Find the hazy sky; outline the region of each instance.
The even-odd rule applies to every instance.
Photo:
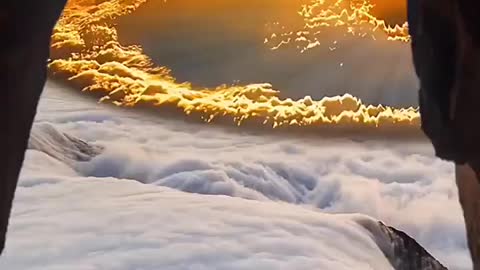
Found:
[[[399,106],[417,106],[417,84],[412,67],[409,44],[364,38],[354,38],[334,30],[326,31],[321,37],[322,46],[302,54],[295,47],[272,51],[263,42],[265,37],[270,33],[266,24],[279,21],[293,29],[301,29],[302,22],[296,12],[301,1],[190,1],[148,2],[134,13],[119,20],[120,41],[132,44],[140,43],[157,64],[170,67],[178,81],[190,81],[199,86],[216,86],[223,83],[230,84],[237,81],[244,83],[270,82],[286,96],[298,98],[308,95],[318,98],[346,93],[350,93],[363,99],[368,103],[380,103]],[[391,17],[402,17],[405,11],[400,7],[396,8],[380,4],[378,8],[380,14],[396,13]],[[401,6],[401,1],[391,4]],[[329,47],[336,47],[333,52]]]

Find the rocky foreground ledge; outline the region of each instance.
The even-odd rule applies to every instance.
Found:
[[[380,228],[390,239],[392,246],[393,254],[385,254],[394,268],[397,270],[444,270],[448,269],[444,266],[421,246],[417,241],[405,233],[392,227],[387,226],[380,222]]]

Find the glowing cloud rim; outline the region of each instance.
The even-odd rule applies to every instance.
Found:
[[[279,28],[279,32],[273,31],[270,36],[266,38],[264,43],[269,44],[272,50],[276,50],[288,45],[294,45],[303,53],[322,44],[319,38],[325,28],[342,28],[345,34],[365,38],[371,38],[376,39],[379,32],[390,41],[410,42],[410,37],[407,21],[400,25],[390,25],[384,20],[376,18],[372,13],[375,6],[368,0],[311,0],[306,4],[302,5],[298,13],[303,21],[303,28],[295,30],[285,31],[286,27],[277,22],[270,26],[272,29]],[[337,48],[334,45],[330,50]],[[333,45],[337,44],[335,40]]]
[[[199,114],[206,123],[223,116],[229,118],[239,125],[248,119],[274,127],[293,126],[342,126],[354,128],[406,128],[418,129],[420,121],[418,110],[414,108],[394,108],[380,105],[376,106],[362,104],[361,100],[348,94],[341,96],[313,100],[308,96],[298,100],[281,99],[278,91],[273,89],[270,84],[256,84],[232,86],[222,85],[214,89],[195,89],[190,83],[177,83],[167,67],[157,67],[148,56],[144,54],[140,46],[125,46],[120,44],[116,30],[113,24],[116,18],[126,15],[134,11],[148,0],[70,0],[54,31],[52,38],[50,72],[53,77],[63,79],[86,92],[94,92],[104,97],[100,101],[108,101],[119,106],[131,107],[142,104],[157,106],[167,106],[179,108],[187,114]]]

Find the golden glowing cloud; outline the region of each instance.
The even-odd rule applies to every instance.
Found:
[[[115,19],[134,11],[147,0],[70,0],[53,34],[51,54],[52,60],[49,65],[49,70],[53,76],[67,80],[84,91],[100,93],[103,97],[101,101],[108,101],[120,106],[134,106],[138,104],[149,104],[153,106],[171,106],[181,109],[187,114],[200,114],[205,121],[209,122],[218,117],[230,117],[238,124],[251,119],[273,127],[292,126],[318,126],[333,125],[351,127],[409,127],[415,129],[419,126],[419,114],[415,108],[399,109],[383,106],[366,106],[358,99],[350,95],[314,100],[308,96],[299,100],[281,99],[278,92],[268,84],[255,84],[239,86],[231,86],[221,85],[214,89],[197,89],[188,83],[177,83],[167,68],[155,66],[149,57],[144,54],[140,46],[125,46],[120,44],[114,24]],[[357,25],[371,24],[385,32],[391,38],[406,37],[395,33],[405,31],[404,28],[390,27],[368,15],[369,6],[355,8],[351,14],[332,12],[321,17],[311,15],[314,9],[305,5],[303,15],[311,18],[313,25],[309,26],[313,29],[319,24],[326,23],[325,16],[336,17],[337,22],[342,17],[347,25],[357,26],[353,18],[360,18]]]
[[[303,4],[298,14],[303,19],[304,24],[301,29],[285,31],[286,27],[277,22],[271,35],[265,39],[265,43],[269,44],[274,51],[288,44],[294,44],[300,49],[302,53],[321,45],[322,43],[319,37],[324,29],[329,28],[343,28],[344,32],[356,36],[377,39],[377,33],[383,34],[380,38],[386,37],[389,40],[396,41],[409,42],[408,25],[406,21],[401,24],[392,24],[387,22],[386,19],[379,19],[372,13],[374,12],[384,16],[394,22],[398,20],[402,17],[406,17],[406,4],[397,0],[388,1],[388,5],[384,3],[379,6],[374,5],[370,0],[312,0],[307,4]]]

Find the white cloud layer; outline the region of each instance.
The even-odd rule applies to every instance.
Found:
[[[388,263],[375,243],[379,236],[369,232],[358,223],[375,222],[359,215],[331,215],[331,213],[358,213],[371,216],[408,233],[451,269],[466,269],[470,267],[452,165],[433,158],[431,147],[424,142],[360,141],[326,138],[318,136],[290,136],[258,135],[240,130],[164,120],[155,115],[146,116],[102,107],[50,84],[39,110],[37,134],[48,142],[29,150],[17,195],[6,253],[0,262],[0,269],[313,269],[375,269],[387,269]],[[104,151],[93,159],[83,162],[54,159],[51,153],[63,153],[53,147],[59,137],[50,127],[85,140],[92,144],[104,147]],[[80,150],[70,145],[66,154]],[[188,193],[229,196],[206,196]]]
[[[183,193],[166,188],[143,185],[130,181],[120,181],[111,178],[102,180],[74,177],[39,177],[26,174],[20,185],[16,208],[6,257],[0,263],[3,269],[116,269],[281,269],[391,269],[388,262],[375,243],[374,237],[355,221],[375,222],[360,216],[341,216],[324,214],[311,210],[282,203],[248,201],[243,199],[218,196],[201,196]]]

